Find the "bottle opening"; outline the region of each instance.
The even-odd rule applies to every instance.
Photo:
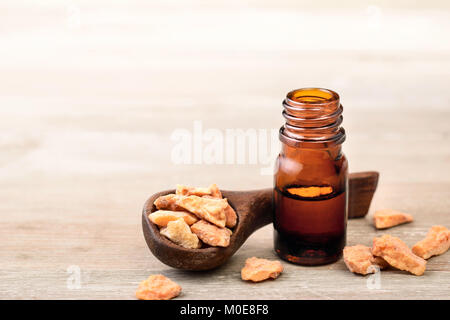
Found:
[[[290,101],[293,105],[297,104],[303,105],[301,104],[311,105],[335,103],[339,101],[339,95],[335,92],[331,90],[320,88],[303,88],[294,90],[287,94],[288,105]]]

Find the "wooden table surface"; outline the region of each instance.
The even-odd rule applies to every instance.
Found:
[[[251,285],[240,280],[240,269],[249,256],[277,259],[272,248],[272,225],[257,231],[225,266],[213,271],[199,273],[180,271],[161,264],[148,250],[141,231],[141,208],[149,195],[180,183],[202,186],[215,182],[223,189],[242,190],[272,186],[272,175],[261,174],[261,164],[175,164],[171,155],[174,145],[171,136],[178,128],[193,131],[195,122],[205,129],[278,129],[282,124],[281,101],[290,89],[308,86],[325,87],[339,91],[344,108],[344,126],[349,137],[343,146],[352,171],[377,170],[382,176],[371,209],[393,208],[413,214],[415,222],[385,231],[375,231],[369,217],[348,222],[348,244],[371,244],[373,236],[389,233],[402,238],[409,246],[424,237],[431,225],[440,224],[450,227],[450,6],[449,1],[431,1],[412,7],[403,1],[349,1],[344,4],[300,4],[296,1],[261,1],[245,5],[238,1],[135,1],[119,2],[99,1],[55,1],[35,2],[10,0],[0,3],[0,299],[133,299],[137,284],[151,274],[161,273],[178,282],[184,289],[179,299],[450,299],[450,253],[429,259],[425,275],[419,277],[392,270],[382,272],[378,289],[370,285],[371,278],[350,274],[342,261],[322,267],[302,267],[282,262],[286,270],[277,280]]]

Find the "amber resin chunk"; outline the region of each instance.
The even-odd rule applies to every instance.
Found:
[[[167,227],[161,229],[160,233],[175,243],[183,247],[191,249],[196,249],[200,247],[201,243],[196,234],[192,233],[190,228],[188,224],[182,219],[177,220],[168,222]]]
[[[383,259],[379,257],[375,257],[372,253],[370,248],[366,246],[362,245],[356,245],[354,246],[348,246],[344,248],[343,253],[344,262],[350,271],[356,273],[364,275],[371,273],[374,273],[376,269],[372,266],[377,266],[382,269],[388,266],[388,263]]]
[[[229,203],[228,205],[225,209],[226,227],[231,228],[235,227],[237,223],[237,215],[235,211],[231,206]],[[214,199],[215,197],[208,195],[202,197],[207,198]]]
[[[234,209],[228,204],[228,205],[225,210],[226,222],[226,227],[231,228],[235,227],[237,223],[237,215]]]
[[[180,196],[175,204],[182,207],[186,210],[196,215],[198,218],[206,220],[220,227],[225,227],[226,223],[226,219],[225,210],[228,205],[227,199],[217,199],[207,198],[195,196]]]
[[[167,225],[170,221],[174,221],[179,219],[183,219],[188,225],[191,225],[198,221],[198,219],[196,216],[185,211],[173,211],[163,210],[159,210],[154,212],[149,215],[149,219],[155,224],[161,227],[166,227]]]
[[[183,185],[177,185],[176,188],[176,194],[179,195],[188,196],[192,195],[199,196],[212,195],[212,193],[211,186],[207,188],[197,187],[191,187]]]
[[[211,191],[211,196],[215,198],[221,198],[219,199],[223,198],[221,192],[216,184],[212,184],[212,186],[211,184],[209,188]]]
[[[141,300],[168,300],[178,296],[181,292],[182,289],[179,285],[163,275],[158,274],[156,275],[152,275],[147,279],[141,282],[136,292],[136,297]]]
[[[208,188],[200,188],[192,187],[181,185],[177,185],[176,194],[185,196],[194,195],[206,198],[215,199],[222,199],[222,195],[217,185],[212,183]],[[225,210],[226,220],[226,227],[232,228],[236,225],[237,221],[237,215],[233,208],[228,204]]]
[[[202,197],[203,196],[210,196],[214,198],[218,198],[221,199],[222,195],[217,185],[215,184],[211,184],[210,186],[206,188],[202,187],[193,187],[182,185],[177,185],[176,188],[176,194],[178,195],[182,195],[187,196],[194,195]]]
[[[416,275],[421,275],[425,272],[426,266],[426,260],[423,259],[415,255],[407,245],[399,238],[388,235],[383,235],[382,237],[373,239],[372,253],[376,256],[383,258],[390,265],[398,269],[406,271]]]
[[[186,210],[177,205],[177,201],[181,197],[175,194],[169,194],[167,195],[161,196],[156,199],[154,203],[157,209],[161,210],[178,211],[184,211]]]
[[[278,261],[274,261],[253,257],[247,259],[244,267],[241,271],[241,276],[242,280],[247,280],[255,282],[259,282],[271,278],[276,279],[283,270],[282,264]]]
[[[199,239],[205,243],[211,246],[215,246],[226,247],[230,244],[230,237],[232,233],[230,229],[224,228],[220,228],[214,225],[203,220],[200,220],[191,226],[191,231],[198,236]]]
[[[434,255],[438,255],[442,254],[448,250],[450,246],[450,230],[443,226],[438,225],[432,227],[429,231],[425,239],[422,240],[415,244],[412,249],[413,253],[422,258],[427,259]]]
[[[388,228],[399,225],[405,223],[413,221],[413,217],[411,215],[398,211],[390,209],[386,209],[382,210],[374,212],[374,224],[377,229],[383,229]]]

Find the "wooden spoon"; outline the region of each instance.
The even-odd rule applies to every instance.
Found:
[[[153,254],[161,261],[171,267],[188,270],[207,270],[215,268],[221,265],[229,259],[242,245],[249,236],[258,229],[273,222],[272,201],[273,187],[259,190],[247,191],[221,191],[224,196],[235,210],[238,216],[238,223],[234,229],[228,247],[210,247],[198,249],[188,249],[177,245],[160,234],[158,227],[148,220],[148,215],[157,210],[153,203],[160,196],[175,193],[175,190],[167,190],[152,195],[146,202],[143,209],[142,222],[144,236],[148,246]],[[379,174],[375,172],[362,172],[349,174],[349,218],[363,217],[367,214],[373,195],[376,189]]]

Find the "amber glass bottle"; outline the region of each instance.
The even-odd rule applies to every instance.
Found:
[[[345,131],[341,126],[343,109],[339,101],[339,95],[331,90],[315,88],[306,88],[291,91],[283,102],[285,123],[280,129],[281,151],[277,159],[274,180],[274,244],[277,254],[285,260],[302,265],[317,265],[330,263],[339,259],[346,242],[348,169],[348,163],[340,147],[345,139]]]

